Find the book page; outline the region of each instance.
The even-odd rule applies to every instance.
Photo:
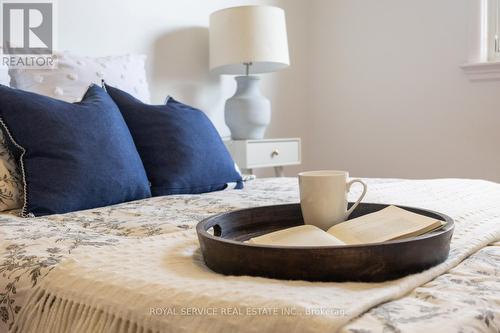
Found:
[[[311,225],[302,225],[277,231],[250,239],[248,242],[251,244],[285,246],[326,246],[345,245],[345,244],[321,229]]]
[[[358,244],[379,242],[421,235],[442,226],[442,221],[410,212],[394,206],[390,206],[380,211],[362,216],[336,225],[329,229],[327,232],[347,244]]]

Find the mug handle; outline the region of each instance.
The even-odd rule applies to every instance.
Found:
[[[353,179],[346,184],[347,192],[349,192],[351,187],[354,183],[360,183],[363,187],[363,191],[359,198],[358,199],[346,213],[345,218],[347,219],[352,212],[359,204],[364,197],[367,191],[367,185],[362,180],[358,179]]]

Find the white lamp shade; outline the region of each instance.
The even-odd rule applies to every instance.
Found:
[[[288,45],[284,10],[278,7],[266,6],[242,6],[220,10],[211,14],[210,19],[210,69],[216,74],[245,74],[245,68],[244,63],[252,63],[249,73],[260,73],[273,72],[289,66],[289,60]]]

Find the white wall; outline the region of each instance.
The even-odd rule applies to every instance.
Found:
[[[468,0],[421,0],[417,1],[399,0],[314,0],[312,4],[311,20],[310,99],[312,104],[308,109],[309,129],[305,150],[306,168],[312,169],[327,168],[348,169],[355,175],[378,177],[431,178],[436,177],[459,177],[482,178],[500,181],[500,82],[470,82],[458,66],[467,60],[467,46]]]

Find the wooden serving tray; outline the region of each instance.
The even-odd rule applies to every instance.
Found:
[[[380,243],[361,245],[305,247],[269,246],[243,243],[251,238],[274,231],[304,224],[299,204],[287,204],[238,210],[210,217],[198,223],[196,228],[204,261],[209,268],[216,272],[228,275],[247,275],[292,280],[325,281],[358,281],[373,282],[393,279],[421,271],[445,261],[448,256],[454,223],[451,218],[443,214],[427,210],[401,206],[397,207],[447,222],[443,227],[433,232],[417,237]],[[380,210],[389,205],[382,204],[360,203],[349,218],[353,218]]]

